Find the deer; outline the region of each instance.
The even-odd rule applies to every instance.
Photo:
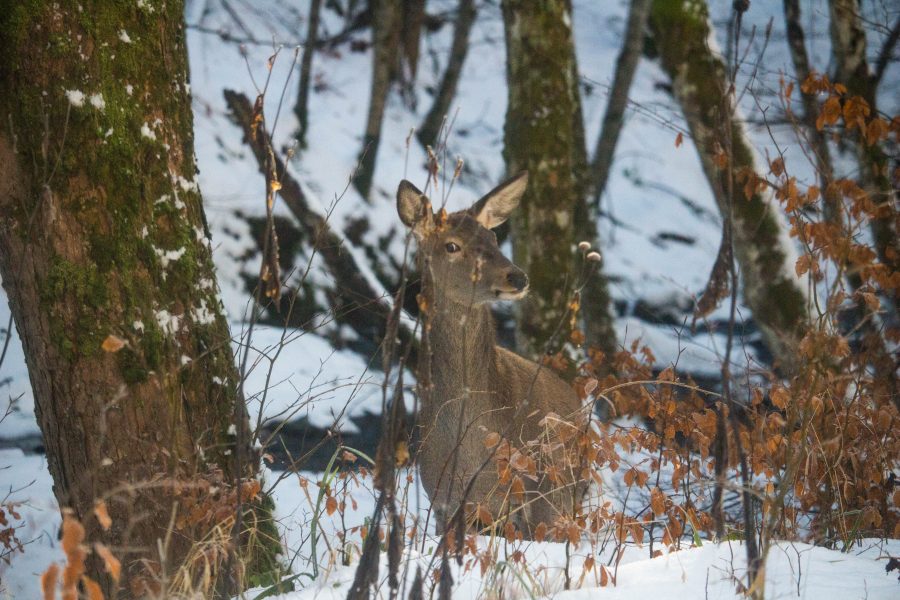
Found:
[[[498,482],[498,471],[491,459],[496,450],[486,438],[489,433],[499,434],[515,448],[533,445],[546,434],[545,418],[552,415],[568,419],[580,412],[582,404],[573,388],[551,370],[498,345],[491,306],[495,301],[518,301],[528,293],[529,281],[525,272],[502,254],[493,229],[505,222],[518,205],[527,187],[528,173],[524,171],[497,186],[469,208],[449,214],[443,209],[434,214],[429,198],[406,179],[400,182],[396,196],[399,218],[416,240],[418,269],[421,274],[421,292],[418,297],[423,319],[422,341],[417,368],[417,392],[420,399],[418,422],[420,437],[418,460],[422,485],[430,498],[438,532],[448,526],[448,520],[475,506],[480,516],[487,509],[491,522],[505,513],[523,537],[531,539],[541,522],[550,528],[558,515],[573,513],[573,497],[578,503],[586,488],[571,472],[563,485],[539,472],[525,480],[525,499],[514,507]]]

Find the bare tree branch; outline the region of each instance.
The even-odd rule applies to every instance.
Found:
[[[281,187],[279,193],[285,204],[295,217],[301,229],[321,256],[335,280],[335,290],[341,305],[336,307],[340,319],[344,321],[363,338],[380,345],[385,334],[385,328],[391,309],[385,302],[384,296],[373,288],[357,264],[352,254],[343,248],[344,240],[334,232],[326,219],[312,209],[300,185],[287,171],[283,160],[275,156],[275,170],[279,174]],[[269,133],[258,127],[254,128],[252,103],[242,94],[226,89],[224,93],[234,123],[241,127],[262,171],[265,167],[267,158],[266,145],[271,144]],[[410,344],[413,348],[409,364],[414,367],[416,343],[414,333],[401,323],[398,326],[398,336],[403,344]]]

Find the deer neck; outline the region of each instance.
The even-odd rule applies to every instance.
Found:
[[[477,392],[491,392],[496,381],[495,356],[496,352],[495,326],[488,304],[467,305],[436,297],[432,293],[428,322],[428,342],[431,359],[429,363],[433,395],[438,404],[467,396],[470,403],[485,395]]]

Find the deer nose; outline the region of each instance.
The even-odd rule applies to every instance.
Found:
[[[525,289],[528,285],[528,278],[526,274],[519,270],[508,272],[507,278],[507,282],[518,290],[520,291]]]

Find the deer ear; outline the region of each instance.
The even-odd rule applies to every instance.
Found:
[[[415,233],[420,236],[427,232],[433,222],[433,218],[430,201],[420,190],[407,180],[402,180],[397,190],[397,208],[401,221]]]
[[[500,225],[507,220],[512,212],[519,204],[520,200],[526,189],[528,180],[528,171],[523,171],[497,186],[473,205],[470,212],[482,226],[488,229],[492,229]]]

